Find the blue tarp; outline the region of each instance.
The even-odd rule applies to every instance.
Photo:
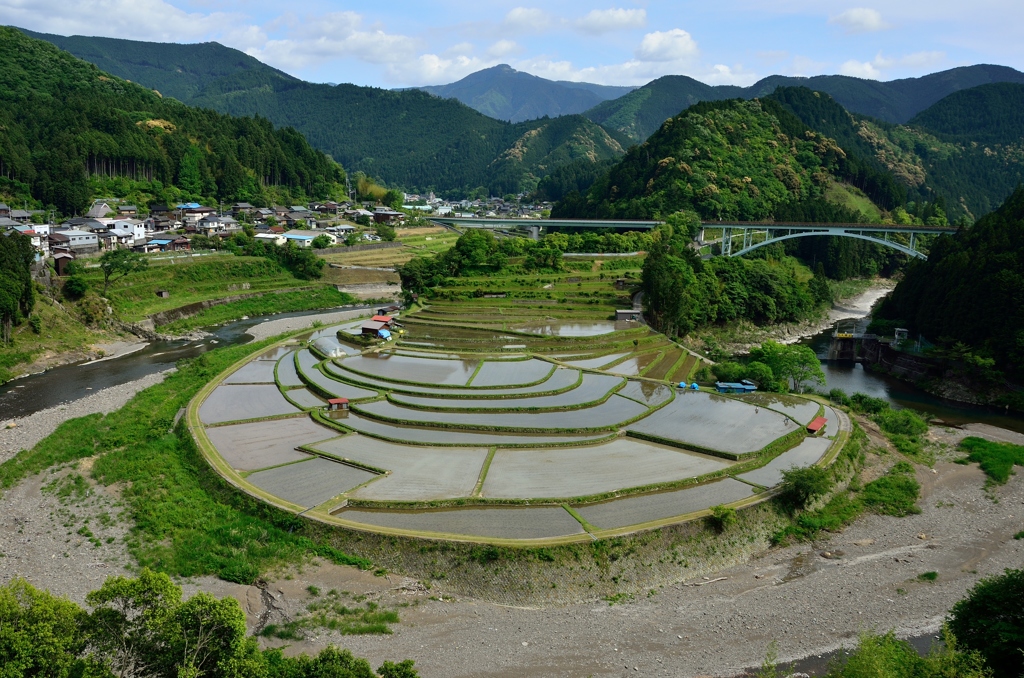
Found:
[[[382,338],[387,339],[391,337],[391,332],[388,330],[384,329],[380,329],[379,331],[378,329],[378,335]]]
[[[177,205],[175,209],[196,209],[202,206],[198,203],[190,202],[192,203],[185,203]]]

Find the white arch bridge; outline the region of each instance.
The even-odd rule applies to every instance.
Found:
[[[702,223],[702,228],[697,240],[697,245],[720,244],[720,254],[726,256],[739,256],[769,244],[802,237],[831,236],[859,239],[894,249],[910,256],[925,259],[926,255],[918,249],[920,236],[956,232],[956,227],[904,226],[873,224],[835,224],[770,222],[711,221]],[[664,222],[658,221],[506,218],[502,217],[473,218],[461,217],[429,217],[434,222],[455,227],[500,229],[525,228],[536,238],[542,229],[603,230],[644,230],[654,228]],[[706,241],[706,232],[712,229],[721,231],[721,237]]]

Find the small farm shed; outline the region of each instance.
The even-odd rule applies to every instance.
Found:
[[[328,400],[328,411],[349,410],[349,400],[346,398],[334,398]]]
[[[373,336],[378,336],[379,331],[382,329],[387,329],[387,325],[381,321],[372,320],[363,323],[361,327],[361,334]]]
[[[616,311],[616,321],[639,321],[641,312],[636,309],[621,309]]]
[[[813,435],[818,435],[825,427],[827,423],[827,418],[820,416],[812,420],[807,426],[807,431]]]
[[[719,393],[749,393],[757,390],[757,386],[748,380],[744,380],[741,382],[716,382],[715,384],[716,388]]]
[[[377,322],[382,323],[385,327],[389,328],[393,327],[394,323],[394,317],[387,315],[375,315],[371,318],[371,322]]]

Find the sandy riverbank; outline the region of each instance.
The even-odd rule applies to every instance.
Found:
[[[267,321],[254,326],[246,332],[257,341],[288,332],[293,332],[312,327],[312,323],[315,321],[326,327],[334,324],[361,317],[368,317],[373,315],[373,309],[365,309],[330,311],[314,315],[281,318]]]

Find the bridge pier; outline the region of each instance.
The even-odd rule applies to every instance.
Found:
[[[535,225],[531,225],[529,228],[529,232],[531,240],[539,240],[540,226]]]

